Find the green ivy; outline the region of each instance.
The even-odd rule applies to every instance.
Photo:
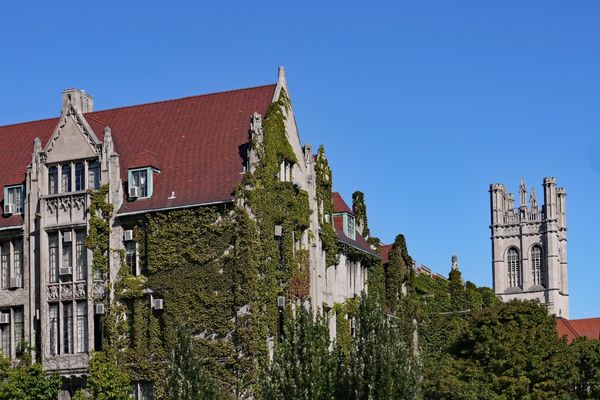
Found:
[[[333,216],[332,185],[332,172],[329,166],[325,153],[324,147],[321,145],[318,150],[316,158],[315,168],[316,176],[316,195],[319,212],[320,230],[320,238],[322,242],[322,247],[326,254],[326,267],[337,265],[338,261],[338,240],[333,225]],[[327,218],[329,218],[329,223],[327,223]]]

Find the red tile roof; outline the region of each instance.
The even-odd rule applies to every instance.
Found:
[[[391,244],[387,245],[380,245],[379,249],[381,257],[382,263],[385,264],[389,261],[389,252],[390,252],[393,245]]]
[[[352,210],[346,203],[338,192],[332,192],[332,197],[334,213],[339,213],[346,212],[351,214],[354,215],[353,211]]]
[[[104,127],[110,126],[116,152],[120,155],[121,178],[126,181],[128,168],[152,165],[161,171],[153,176],[153,194],[151,198],[132,201],[125,199],[119,213],[125,213],[227,201],[232,200],[234,188],[241,180],[243,170],[245,149],[249,141],[249,126],[252,113],[257,112],[264,115],[272,100],[276,84],[258,87],[197,96],[88,113],[84,115],[97,137],[102,140]],[[30,164],[34,138],[39,136],[44,148],[58,122],[58,118],[0,127],[0,142],[4,148],[0,161],[0,185],[17,184],[24,181],[26,165]],[[0,227],[18,225],[22,223],[20,216],[0,217]]]
[[[569,343],[578,337],[585,337],[596,340],[600,339],[600,318],[593,318],[569,320],[562,318],[557,318],[556,322],[557,332],[560,337],[566,337]]]

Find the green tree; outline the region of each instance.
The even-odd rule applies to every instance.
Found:
[[[600,399],[600,341],[596,340],[589,340],[585,337],[575,339],[569,347],[569,352],[571,356],[576,373],[575,386],[575,395],[580,399]]]
[[[213,400],[218,398],[218,391],[214,383],[205,371],[202,362],[195,349],[192,336],[187,329],[181,328],[178,332],[178,342],[172,356],[167,370],[166,385],[165,391],[168,399],[179,400]]]
[[[355,323],[355,337],[352,343],[350,354],[347,359],[340,357],[337,380],[336,398],[361,400],[376,399],[410,399],[415,398],[418,392],[418,383],[419,377],[418,366],[412,353],[409,338],[407,338],[400,318],[392,315],[385,315],[380,303],[375,297],[363,295],[360,304]]]
[[[293,312],[289,305],[286,311],[283,337],[276,347],[273,363],[262,377],[263,398],[269,400],[291,399],[322,400],[334,398],[335,372],[336,365],[334,356],[330,349],[329,333],[323,317],[319,314],[313,314],[312,310],[300,304]]]
[[[2,373],[4,378],[0,384],[0,399],[31,400],[42,400],[53,399],[57,397],[61,386],[61,378],[57,374],[47,375],[40,364],[33,364],[25,351],[26,356],[22,359],[20,364],[12,368],[8,368],[7,358],[2,357],[4,361],[0,361]]]
[[[111,350],[101,352],[97,352],[93,354],[90,360],[88,368],[89,372],[86,390],[93,400],[129,400],[132,388],[130,384],[130,379],[128,374],[120,367],[117,354]],[[84,394],[79,392],[79,397],[85,398]]]

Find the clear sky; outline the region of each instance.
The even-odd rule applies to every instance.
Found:
[[[353,190],[365,191],[371,231],[389,244],[398,232],[406,235],[410,253],[417,261],[445,274],[449,271],[451,255],[457,254],[465,279],[491,287],[491,250],[489,224],[489,183],[502,182],[516,195],[521,175],[541,196],[543,176],[554,176],[567,191],[569,270],[572,318],[600,316],[600,263],[595,252],[599,247],[600,203],[600,7],[599,1],[474,1],[306,2],[194,2],[139,1],[55,2],[4,2],[0,7],[0,125],[56,116],[60,109],[60,91],[71,86],[84,89],[94,96],[96,110],[276,82],[277,66],[285,66],[302,140],[313,145],[324,144],[334,171],[334,186],[350,202]]]

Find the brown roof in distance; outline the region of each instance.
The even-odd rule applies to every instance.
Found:
[[[364,252],[374,256],[379,257],[376,252],[372,249],[368,243],[357,230],[355,234],[355,239],[348,237],[344,232],[343,215],[334,215],[333,220],[333,225],[339,241]],[[353,215],[352,211],[338,192],[332,192],[332,198],[334,205],[334,213],[341,213],[346,212]]]
[[[557,332],[560,337],[566,337],[569,343],[578,337],[586,337],[590,339],[596,340],[600,339],[600,318],[592,318],[568,320],[560,317],[556,321]]]
[[[272,84],[264,86],[203,95],[87,113],[84,116],[99,139],[103,139],[104,127],[110,127],[116,151],[120,157],[121,179],[126,181],[128,168],[147,166],[157,167],[161,172],[153,175],[153,194],[151,198],[132,201],[125,199],[119,213],[140,212],[166,208],[231,201],[235,187],[241,180],[244,169],[244,157],[249,138],[249,127],[251,115],[256,112],[264,115],[272,100],[276,85]],[[18,184],[24,181],[24,172],[19,182],[14,177],[16,172],[23,171],[30,164],[34,138],[39,136],[44,147],[57,125],[58,118],[0,127],[0,141],[3,146],[3,154],[0,158],[0,185]],[[22,224],[20,216],[0,217],[0,227]]]

